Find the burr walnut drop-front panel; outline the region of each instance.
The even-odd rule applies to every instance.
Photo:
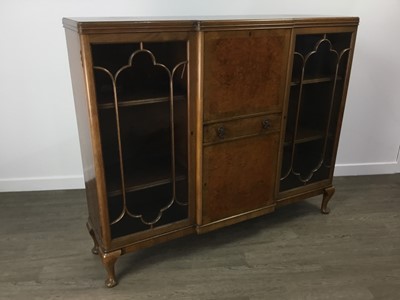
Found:
[[[245,115],[262,111],[275,110],[281,109],[283,98],[285,79],[287,67],[287,56],[289,48],[290,30],[262,30],[238,31],[206,32],[204,39],[204,120],[206,121],[240,115]]]

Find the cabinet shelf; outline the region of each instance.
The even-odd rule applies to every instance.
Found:
[[[168,160],[164,161],[157,160],[152,163],[146,162],[131,164],[128,162],[124,164],[125,192],[127,193],[163,185],[168,184],[172,182],[171,167]],[[107,168],[107,192],[108,198],[122,194],[122,190],[120,178],[120,170],[119,165],[112,165]],[[176,170],[176,181],[182,181],[187,179],[183,166],[177,165]]]
[[[162,103],[168,102],[170,98],[167,96],[156,96],[156,97],[137,99],[126,100],[120,101],[118,103],[118,107],[127,107],[143,105],[151,104]],[[99,109],[113,109],[115,106],[111,99],[110,101],[104,101],[107,103],[99,103],[98,106]],[[177,95],[173,97],[175,101],[183,101],[186,99],[185,95]]]
[[[322,131],[317,129],[307,128],[299,128],[298,131],[296,141],[295,139],[294,144],[299,144],[313,141],[321,139],[323,139],[325,135],[326,134]],[[287,146],[292,144],[293,137],[293,133],[291,132],[287,132],[285,139],[284,145]]]
[[[328,82],[332,82],[334,81],[334,77],[328,76],[323,76],[325,77],[307,78],[303,79],[302,84],[304,85],[309,84],[324,83]],[[291,86],[296,86],[300,85],[300,79],[296,78],[294,78],[291,83]],[[337,80],[342,80],[342,77],[337,77]]]

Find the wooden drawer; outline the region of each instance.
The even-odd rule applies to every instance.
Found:
[[[251,117],[243,117],[204,125],[203,138],[203,144],[206,145],[248,137],[267,134],[279,131],[281,122],[281,114],[265,114]]]

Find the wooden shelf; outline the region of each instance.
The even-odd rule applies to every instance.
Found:
[[[172,174],[171,167],[169,164],[169,160],[158,160],[150,163],[148,161],[144,162],[125,162],[124,164],[125,192],[131,192],[163,185],[172,182]],[[107,192],[108,198],[122,194],[122,190],[120,178],[120,169],[119,165],[113,165],[113,166],[106,168],[108,173],[107,180]],[[176,181],[184,181],[187,177],[185,170],[182,166],[177,165],[176,170]]]
[[[303,79],[303,85],[309,84],[324,83],[328,82],[332,82],[334,81],[334,77],[328,76],[324,77],[308,78]],[[295,79],[291,82],[291,86],[296,86],[300,85],[300,79]],[[338,80],[342,80],[341,76],[336,79]]]
[[[297,137],[295,141],[294,142],[295,144],[299,144],[313,141],[323,139],[325,135],[325,132],[320,130],[309,128],[299,128],[297,133]],[[284,145],[286,146],[291,145],[293,137],[293,133],[288,133],[290,134],[286,134]]]
[[[164,103],[170,101],[169,97],[155,97],[140,99],[123,100],[118,102],[118,107],[126,107],[143,105],[160,103]],[[111,109],[115,107],[115,106],[111,99],[110,101],[103,101],[108,103],[99,103],[98,106],[99,109]],[[177,95],[173,97],[175,101],[183,101],[187,98],[183,95]]]

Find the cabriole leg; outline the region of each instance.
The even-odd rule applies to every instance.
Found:
[[[93,254],[98,255],[99,253],[99,245],[95,236],[94,230],[92,228],[89,222],[85,225],[87,225],[87,228],[91,237],[92,237],[94,244],[94,245],[91,251]]]
[[[329,201],[332,197],[335,191],[335,189],[332,185],[332,187],[329,187],[324,190],[323,198],[321,206],[321,213],[325,214],[329,214],[330,210],[327,206]]]
[[[117,260],[120,256],[121,254],[121,250],[119,250],[107,253],[102,253],[100,249],[100,254],[102,261],[103,264],[107,272],[107,278],[105,282],[106,287],[111,288],[117,285],[117,283],[115,275],[115,264]]]

